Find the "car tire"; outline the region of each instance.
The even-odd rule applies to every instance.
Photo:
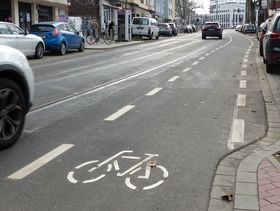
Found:
[[[262,58],[263,56],[263,50],[260,46],[259,48],[259,54]]]
[[[22,132],[25,120],[26,109],[24,96],[19,86],[14,82],[8,79],[0,79],[0,104],[2,104],[0,110],[0,149],[6,148],[14,144],[19,138]]]
[[[265,58],[263,56],[263,63],[266,64],[267,63]]]
[[[221,36],[220,34],[219,39],[222,39],[222,35]]]
[[[85,42],[82,40],[79,48],[78,49],[79,52],[83,52],[85,48]]]
[[[65,55],[66,53],[66,46],[64,42],[62,42],[60,46],[59,53],[61,55]]]
[[[158,41],[159,37],[159,36],[157,36],[156,38]]]
[[[153,37],[153,33],[152,33],[149,38],[151,41]]]
[[[34,57],[38,59],[41,59],[43,57],[44,53],[44,46],[41,42],[39,43],[38,43],[35,49],[35,52]]]
[[[202,35],[202,39],[206,39],[206,36]]]
[[[273,73],[273,68],[274,68],[273,64],[266,62],[266,72],[269,73]]]

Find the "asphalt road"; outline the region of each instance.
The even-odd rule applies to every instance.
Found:
[[[137,45],[102,51],[87,50],[83,53],[72,52],[64,57],[50,55],[41,60],[30,60],[35,76],[35,98],[33,110],[28,114],[24,133],[21,139],[11,148],[0,152],[0,210],[102,210],[106,211],[147,210],[191,210],[207,210],[210,189],[215,168],[221,158],[231,150],[255,140],[265,132],[265,115],[258,75],[254,70],[255,47],[248,37],[229,30],[224,32],[224,38],[202,40],[200,33],[191,34],[157,40]],[[247,123],[241,132],[245,138],[237,143],[230,141],[234,130],[234,118],[244,119]],[[241,71],[245,56],[248,64],[247,87],[241,87]],[[239,93],[247,94],[247,107],[238,109],[236,103]],[[246,55],[248,48],[251,53]]]

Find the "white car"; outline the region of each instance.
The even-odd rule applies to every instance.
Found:
[[[13,144],[17,141],[20,136],[23,129],[24,124],[25,120],[25,116],[29,110],[31,106],[33,101],[34,89],[34,75],[25,55],[16,49],[6,46],[0,44],[0,149],[5,148]]]
[[[134,17],[132,21],[132,37],[136,36],[145,37],[149,37],[149,39],[152,39],[154,36],[157,40],[159,37],[159,25],[156,19],[152,18],[144,17]]]
[[[0,44],[9,46],[17,49],[24,53],[27,56],[32,56],[39,59],[43,57],[45,50],[45,46],[44,42],[41,37],[31,34],[25,33],[21,28],[16,25],[12,23],[4,22],[0,22]]]

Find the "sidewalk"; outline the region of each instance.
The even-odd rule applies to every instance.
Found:
[[[258,140],[254,143],[249,145],[226,156],[222,159],[217,167],[213,181],[209,204],[208,211],[275,211],[280,211],[280,159],[277,160],[275,153],[280,152],[280,100],[279,92],[276,87],[268,81],[261,59],[257,53],[256,55],[257,69],[261,83],[266,109],[268,127],[265,137]],[[221,196],[226,193],[233,194],[233,201],[221,200]]]
[[[141,40],[137,41],[131,41],[127,42],[123,41],[119,42],[120,41],[113,41],[111,45],[108,45],[104,43],[99,43],[91,45],[90,45],[86,43],[85,45],[85,49],[98,50],[106,50],[115,48],[128,46],[132,45],[141,44],[146,42],[146,40]]]

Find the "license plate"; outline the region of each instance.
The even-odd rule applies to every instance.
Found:
[[[144,27],[137,27],[138,30],[140,30],[144,29]]]

